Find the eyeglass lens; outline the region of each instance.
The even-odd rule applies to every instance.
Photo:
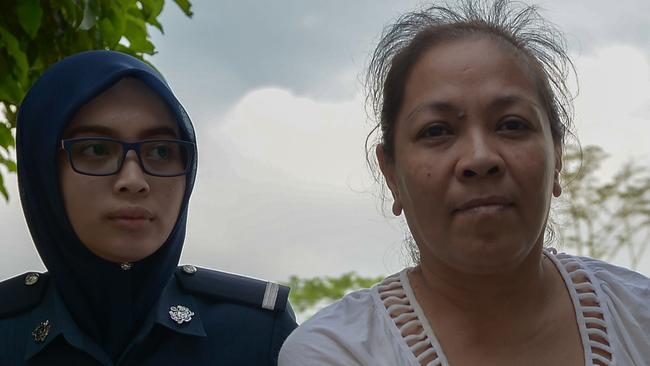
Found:
[[[83,173],[103,175],[116,173],[121,167],[124,154],[122,144],[114,141],[98,140],[84,140],[75,142],[71,147],[70,154],[74,168]],[[188,148],[183,144],[173,141],[152,141],[140,143],[140,156],[144,170],[150,173],[160,175],[179,175],[185,172],[189,154]]]

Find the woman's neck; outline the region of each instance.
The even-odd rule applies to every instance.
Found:
[[[538,318],[546,310],[558,288],[558,282],[553,280],[558,276],[553,264],[543,255],[541,244],[534,248],[523,260],[510,268],[492,273],[470,274],[452,268],[430,257],[424,258],[420,264],[408,274],[414,292],[425,313],[435,329],[437,322],[460,328],[465,332],[481,337],[488,333],[494,335],[495,328],[512,333],[517,328],[524,333],[532,324],[527,320]]]

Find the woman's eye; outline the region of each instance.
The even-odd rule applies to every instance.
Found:
[[[90,143],[83,147],[81,151],[83,155],[90,157],[102,157],[110,154],[110,148],[105,144],[95,142],[97,143]]]
[[[427,127],[420,133],[420,137],[428,138],[444,136],[449,134],[450,132],[448,127],[444,125],[440,124],[435,124]]]
[[[529,129],[528,125],[523,121],[518,119],[509,119],[505,121],[499,126],[499,130],[514,132],[522,131],[525,130]]]
[[[166,160],[170,159],[173,152],[171,147],[166,145],[158,145],[148,150],[146,156],[148,159],[159,160]]]

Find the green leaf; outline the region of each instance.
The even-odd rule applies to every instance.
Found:
[[[174,1],[185,14],[186,16],[190,17],[194,14],[193,13],[191,10],[191,4],[189,0],[174,0]]]
[[[126,23],[126,16],[130,7],[126,6],[122,7],[117,3],[111,3],[114,4],[112,8],[107,11],[106,14],[107,19],[109,19],[113,27],[113,31],[118,35],[117,44],[124,34]]]
[[[4,46],[8,54],[13,58],[15,62],[13,70],[13,73],[16,77],[19,83],[23,84],[23,85],[27,83],[29,66],[26,54],[21,49],[18,40],[9,32],[0,26],[0,47]]]
[[[10,77],[6,77],[0,81],[0,100],[8,102],[11,104],[17,105],[21,100],[23,95],[22,96],[21,90],[18,83],[14,78]]]
[[[108,19],[102,19],[99,24],[99,28],[105,45],[110,48],[115,47],[121,38],[121,34],[117,33],[115,29],[112,22]]]
[[[156,20],[162,11],[164,6],[164,0],[139,0],[142,5],[142,11],[146,22],[154,26],[163,32],[162,25]]]
[[[13,161],[0,156],[0,164],[6,165],[5,166],[9,172],[15,173],[17,171],[17,167],[16,162]]]
[[[153,54],[155,47],[148,39],[148,34],[145,21],[132,15],[128,14],[126,17],[125,37],[129,40],[131,49],[136,52],[140,52],[149,54]]]
[[[0,52],[0,75],[8,75],[10,72],[10,67],[8,63],[4,54]]]
[[[156,18],[152,18],[154,19],[147,20],[147,23],[153,26],[159,30],[160,32],[164,34],[164,29],[162,25],[163,24],[160,24]]]
[[[22,0],[17,2],[16,10],[18,21],[23,29],[27,32],[31,39],[34,39],[41,25],[41,21],[43,13],[39,0]]]
[[[12,134],[9,128],[4,124],[0,123],[0,144],[3,148],[7,149],[14,146],[14,139]]]
[[[5,186],[4,181],[2,174],[0,174],[0,192],[8,203],[9,199],[9,197],[8,192]]]

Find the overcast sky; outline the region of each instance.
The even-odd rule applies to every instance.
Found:
[[[415,7],[416,1],[363,0],[309,1],[193,0],[194,18],[188,19],[168,0],[161,20],[166,34],[151,30],[159,53],[150,59],[163,72],[192,117],[198,134],[200,160],[198,179],[191,203],[187,240],[181,261],[273,280],[285,280],[290,276],[336,275],[353,270],[366,275],[391,274],[404,265],[402,220],[385,216],[364,160],[364,139],[370,128],[363,109],[363,95],[359,80],[368,56],[385,25],[398,15]],[[575,106],[578,135],[583,145],[600,144],[612,156],[605,165],[605,177],[630,158],[650,164],[650,14],[649,0],[617,0],[613,8],[611,1],[577,0],[549,0],[538,3],[546,9],[545,14],[566,33],[582,87]],[[18,200],[15,175],[7,177],[12,202],[0,205],[0,227],[5,245],[0,261],[0,279],[43,267],[30,240]],[[646,259],[638,270],[650,275],[650,260]],[[626,265],[624,257],[616,263]]]

